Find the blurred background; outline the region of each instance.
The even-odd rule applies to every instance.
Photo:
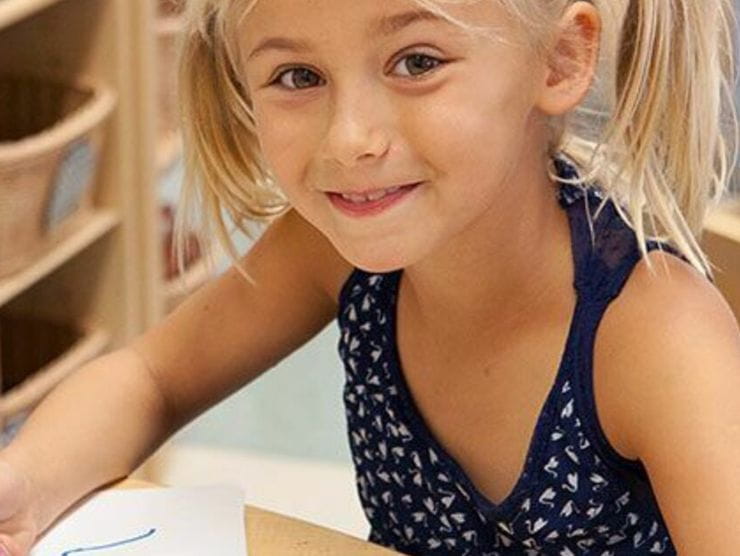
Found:
[[[90,359],[119,346],[166,315],[192,291],[227,268],[228,260],[217,252],[213,267],[205,263],[211,240],[192,234],[185,275],[178,276],[171,254],[172,230],[183,172],[176,94],[176,58],[181,29],[183,2],[171,0],[0,0],[0,420],[3,444],[10,440],[31,408],[65,376]],[[343,369],[337,353],[338,331],[334,321],[318,336],[245,389],[227,399],[182,430],[139,470],[140,476],[165,484],[186,485],[226,482],[243,485],[247,502],[365,537],[368,530],[357,499],[342,406]],[[717,283],[736,312],[740,314],[740,207],[736,187],[708,222],[703,242],[719,269]],[[607,111],[598,85],[585,105],[591,114],[581,124],[585,135],[599,128]],[[235,236],[240,252],[246,252],[254,240]]]

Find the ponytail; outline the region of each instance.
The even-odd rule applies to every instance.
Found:
[[[615,102],[611,116],[596,147],[585,160],[588,149],[576,138],[572,138],[573,156],[596,176],[611,196],[623,203],[629,214],[619,211],[636,233],[641,253],[646,256],[646,237],[669,242],[699,271],[711,279],[712,273],[708,260],[698,243],[707,212],[722,199],[735,162],[737,125],[733,101],[733,8],[731,0],[627,0],[615,61]]]

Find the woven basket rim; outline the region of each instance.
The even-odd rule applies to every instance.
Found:
[[[25,137],[17,141],[0,141],[0,164],[11,164],[58,148],[82,136],[99,124],[112,112],[117,100],[116,92],[101,80],[90,76],[79,76],[75,78],[64,77],[53,73],[34,73],[0,72],[0,77],[16,77],[20,79],[37,79],[55,83],[81,91],[93,93],[91,98],[83,105],[41,132]]]

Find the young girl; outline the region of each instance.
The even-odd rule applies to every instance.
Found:
[[[740,334],[730,309],[713,285],[710,266],[697,241],[706,211],[723,193],[733,162],[723,134],[734,130],[728,102],[732,51],[730,0],[643,0],[591,2],[560,0],[190,0],[191,20],[182,58],[183,110],[189,169],[185,203],[200,201],[227,245],[224,210],[245,229],[251,220],[271,223],[254,247],[226,274],[206,286],[160,324],[124,348],[86,365],[44,401],[0,460],[0,537],[8,555],[25,555],[36,537],[69,505],[96,487],[128,474],[175,430],[270,367],[311,338],[337,315],[341,334],[338,348],[347,372],[344,396],[359,496],[372,527],[371,540],[410,554],[735,554],[740,546]],[[595,141],[578,140],[572,115],[592,86],[600,52],[604,61],[601,101],[611,114],[607,122],[579,124]]]

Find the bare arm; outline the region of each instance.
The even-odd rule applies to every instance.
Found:
[[[612,392],[596,402],[617,416],[617,436],[631,457],[637,457],[644,463],[674,544],[681,555],[728,555],[737,554],[740,538],[740,332],[729,306],[714,287],[686,264],[668,255],[662,255],[670,268],[670,278],[661,271],[658,277],[651,277],[642,263],[634,271],[609,321],[605,320],[603,359],[597,361],[606,371],[603,393]],[[652,255],[658,269],[662,266],[657,255]]]
[[[99,486],[130,473],[172,433],[207,408],[249,382],[307,341],[331,321],[335,314],[337,290],[351,269],[323,236],[292,211],[269,227],[243,260],[243,265],[257,283],[253,287],[233,268],[191,296],[170,316],[122,349],[87,364],[57,388],[32,415],[15,441],[0,455],[28,477],[35,508],[35,520],[41,530],[77,499]]]

